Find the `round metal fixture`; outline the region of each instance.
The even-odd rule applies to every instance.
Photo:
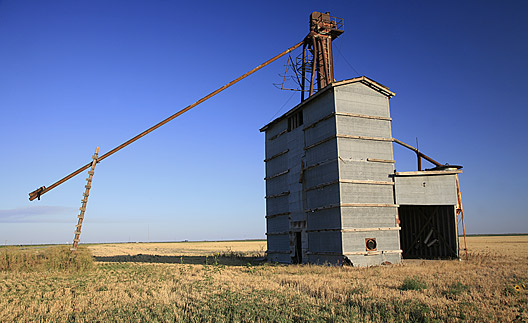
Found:
[[[365,239],[366,243],[366,250],[369,251],[376,251],[377,249],[377,243],[375,238],[367,238]]]

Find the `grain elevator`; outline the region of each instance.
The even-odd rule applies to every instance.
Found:
[[[339,81],[333,79],[332,41],[342,33],[342,20],[315,11],[310,17],[310,32],[305,41],[300,66],[295,70],[300,71],[301,102],[284,114],[264,126],[260,131],[265,132],[267,254],[268,260],[285,263],[351,264],[355,266],[366,266],[401,263],[402,256],[425,258],[458,258],[457,210],[461,207],[458,179],[459,167],[441,165],[416,149],[393,138],[391,129],[390,100],[395,94],[387,87],[365,76]],[[395,172],[393,141],[416,151],[420,169],[416,172]],[[422,157],[436,165],[432,170],[421,171]]]

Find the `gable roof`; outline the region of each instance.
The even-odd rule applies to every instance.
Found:
[[[360,77],[334,82],[328,85],[327,86],[297,105],[281,116],[275,119],[264,126],[260,129],[260,133],[266,131],[272,124],[276,123],[285,118],[291,115],[301,108],[304,105],[320,95],[325,92],[336,87],[353,83],[361,83],[373,89],[390,98],[396,94],[388,89],[389,88],[365,76],[360,76]]]

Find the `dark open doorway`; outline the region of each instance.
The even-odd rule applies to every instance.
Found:
[[[451,205],[401,205],[399,208],[399,216],[401,229],[400,236],[400,242],[403,253],[403,258],[444,259],[458,258],[457,231],[455,208]]]
[[[294,241],[295,255],[292,260],[292,261],[294,264],[298,264],[302,263],[302,243],[301,232],[295,232],[294,235]]]

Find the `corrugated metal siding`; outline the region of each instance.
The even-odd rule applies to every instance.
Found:
[[[282,213],[289,212],[288,196],[283,196],[271,199],[266,199],[266,205],[267,213],[268,215],[272,215]]]
[[[267,159],[287,149],[288,145],[287,138],[288,137],[284,134],[281,135],[272,140],[267,140],[266,143],[266,150],[265,148],[266,154],[266,159]],[[281,130],[285,130],[287,126],[284,121],[276,125],[281,126]]]
[[[371,162],[364,160],[353,160],[342,158],[339,161],[339,167],[340,177],[344,179],[361,179],[377,181],[392,181],[392,177],[394,170],[394,165],[390,163]]]
[[[306,165],[310,166],[333,158],[337,158],[337,142],[335,137],[330,140],[322,143],[316,146],[314,146],[306,150],[306,154],[305,161]]]
[[[301,126],[291,130],[287,135],[288,139],[288,147],[287,160],[290,171],[287,175],[289,196],[288,197],[288,207],[290,214],[291,221],[305,221],[304,209],[302,203],[302,195],[303,187],[299,180],[301,172],[301,163],[304,153],[304,133]]]
[[[307,230],[330,229],[341,228],[341,211],[338,207],[334,208],[316,211],[311,212],[307,212]]]
[[[315,125],[311,127],[304,130],[305,136],[305,146],[310,146],[327,138],[332,135],[336,134],[336,126],[335,117],[333,116],[319,122]],[[308,124],[303,125],[308,127]]]
[[[308,191],[305,193],[307,197],[306,205],[306,209],[309,210],[338,204],[340,200],[339,197],[339,185],[335,184],[336,185],[331,185],[323,187],[322,188]]]
[[[388,227],[396,227],[396,220],[397,208],[393,207],[345,207],[341,210],[343,225],[344,228],[365,228]]]
[[[352,114],[345,116],[337,115],[337,136],[350,136],[346,138],[338,138],[339,171],[341,180],[345,181],[340,184],[340,202],[344,204],[379,204],[385,206],[353,207],[341,206],[342,225],[343,253],[351,260],[354,265],[361,266],[379,265],[384,261],[399,263],[401,259],[399,241],[399,233],[396,222],[397,210],[394,206],[394,186],[390,185],[393,181],[392,177],[394,173],[391,126],[390,120],[380,120],[373,117],[390,118],[388,98],[373,90],[360,84],[353,85],[336,88],[336,112]],[[377,243],[377,250],[373,252],[367,252],[365,238],[375,238]],[[353,183],[346,183],[347,180],[357,182]],[[368,181],[381,182],[375,184]]]
[[[304,182],[306,188],[311,188],[323,183],[326,183],[334,181],[339,178],[338,163],[336,157],[334,159],[326,163],[305,170],[303,176]],[[305,166],[310,166],[314,164],[308,164]]]
[[[456,174],[445,174],[447,175],[401,176],[395,176],[396,201],[398,204],[415,205],[457,205]]]
[[[311,102],[310,102],[303,107],[303,112],[304,126],[307,126],[321,119],[326,116],[330,113],[334,112],[335,107],[334,100],[334,94],[331,90],[324,93],[320,96],[316,98]]]
[[[318,263],[342,263],[344,253],[350,253],[356,265],[378,265],[387,260],[397,264],[400,260],[398,231],[350,232],[351,229],[396,228],[396,207],[357,207],[339,206],[344,203],[358,203],[394,205],[394,196],[391,176],[394,171],[389,108],[387,97],[360,83],[352,83],[334,88],[302,106],[304,125],[280,135],[287,126],[287,118],[275,124],[271,124],[266,131],[266,144],[274,146],[266,149],[266,159],[288,149],[285,154],[266,161],[266,176],[270,177],[282,171],[289,170],[284,176],[267,179],[267,196],[289,191],[287,196],[267,199],[267,215],[289,211],[288,215],[268,218],[268,233],[285,231],[287,218],[289,222],[288,235],[268,235],[269,259],[290,262],[293,255],[295,231],[301,230],[303,239],[303,260]],[[365,251],[365,240],[367,236],[379,239],[378,247],[393,254],[367,255],[355,255]],[[385,118],[385,120],[370,118],[364,115]],[[367,181],[376,181],[384,183],[364,183]],[[306,230],[301,224],[306,220]],[[298,182],[302,171],[302,183]],[[301,171],[301,159],[304,167]]]
[[[362,255],[348,255],[347,257],[351,262],[355,266],[365,267],[366,266],[377,266],[384,263],[396,264],[401,263],[401,254],[395,253],[384,253],[386,254],[380,253],[382,254],[374,254],[366,256]]]
[[[390,100],[387,97],[372,89],[360,83],[355,83],[334,88],[336,99],[336,111],[339,112],[363,114],[373,116],[390,117],[388,101]]]
[[[280,263],[287,263],[285,264],[291,263],[291,258],[290,254],[276,253],[268,253],[268,255],[267,256],[270,261]]]
[[[267,238],[267,243],[268,251],[277,251],[288,252],[289,254],[289,237],[288,233],[283,235],[268,235]]]
[[[283,192],[288,191],[289,187],[288,186],[288,177],[283,175],[284,176],[279,176],[266,180],[266,196],[275,195]],[[278,174],[287,170],[284,168],[284,164],[276,167],[271,166],[268,168],[273,169],[269,172],[272,174]],[[279,157],[283,160],[286,158]]]
[[[391,138],[392,137],[390,125],[391,122],[387,120],[380,120],[364,118],[349,116],[337,115],[337,129],[339,129],[339,134],[346,135],[351,135],[371,137]]]
[[[364,140],[358,139],[338,138],[339,156],[344,159],[360,160],[367,161],[368,158],[372,159],[393,160],[392,142],[384,141]]]
[[[311,253],[342,253],[341,232],[308,232],[308,248]]]
[[[341,203],[371,203],[390,204],[394,204],[393,185],[380,185],[362,184],[344,183],[340,183],[341,199]]]
[[[343,239],[344,253],[363,252],[367,252],[365,239],[370,238],[376,239],[377,247],[377,251],[395,251],[400,250],[399,245],[399,238],[398,231],[372,231],[368,232],[343,232]]]
[[[269,218],[267,220],[267,231],[268,233],[279,232],[285,232],[289,231],[289,219],[288,215],[282,215],[277,217]]]

